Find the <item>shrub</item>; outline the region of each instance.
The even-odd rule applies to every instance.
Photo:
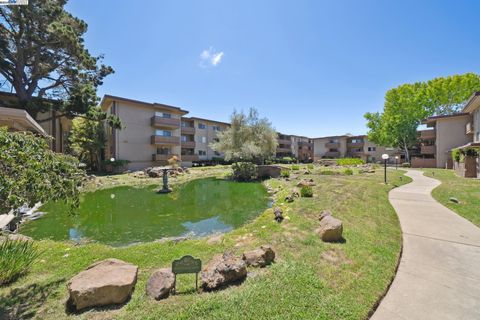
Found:
[[[300,166],[298,165],[293,165],[292,164],[291,169],[297,171],[295,170],[300,170]]]
[[[462,157],[461,153],[459,149],[453,149],[451,155],[454,162],[460,162]]]
[[[20,276],[27,271],[31,265],[39,255],[39,253],[32,241],[16,240],[7,239],[0,243],[0,285],[7,284],[16,280]]]
[[[284,157],[279,159],[278,158],[278,162],[285,164],[289,164],[293,162],[294,162],[294,158],[290,157]]]
[[[313,170],[314,169],[314,165],[312,164],[307,164],[307,168],[310,170]]]
[[[349,168],[348,168],[344,170],[344,174],[347,175],[353,175],[353,170]]]
[[[402,167],[406,167],[407,168],[411,167],[411,164],[408,162],[404,162],[403,164],[402,162]]]
[[[281,177],[286,178],[290,177],[290,170],[286,169],[282,170],[281,171]]]
[[[359,158],[340,158],[342,159],[337,159],[337,164],[341,166],[345,166],[360,165],[365,164],[365,161]]]
[[[258,176],[258,172],[257,167],[254,163],[250,162],[237,162],[232,164],[233,175],[233,179],[237,181],[249,181],[256,180]]]
[[[303,186],[300,191],[302,197],[312,197],[313,195],[313,191],[311,186]]]

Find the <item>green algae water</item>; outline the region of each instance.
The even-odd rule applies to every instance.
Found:
[[[188,236],[197,237],[219,232],[226,232],[238,227],[255,217],[269,206],[269,197],[264,187],[259,183],[241,183],[211,178],[195,180],[176,187],[171,194],[156,194],[157,186],[139,188],[122,186],[83,194],[76,215],[69,214],[66,204],[61,202],[47,203],[39,210],[46,213],[42,218],[22,224],[20,232],[36,239],[71,240],[75,241],[86,240],[96,241],[115,246],[122,246],[135,243],[152,241],[166,237]]]

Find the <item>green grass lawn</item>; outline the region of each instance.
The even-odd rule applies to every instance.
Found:
[[[439,180],[443,183],[432,191],[432,195],[436,200],[470,221],[480,227],[480,179],[464,178],[455,175],[454,170],[436,169],[424,169],[425,175]],[[461,202],[455,203],[450,201],[451,196],[456,198]]]
[[[394,185],[409,182],[408,177],[400,181],[401,171],[389,171],[391,185],[384,185],[381,169],[374,174],[355,174],[351,176],[318,174],[320,168],[314,168],[311,174],[303,175],[301,170],[292,174],[289,181],[282,179],[270,179],[264,183],[279,191],[274,195],[288,217],[282,224],[274,222],[272,209],[268,209],[252,222],[225,235],[220,243],[208,244],[207,239],[189,240],[177,243],[169,242],[153,242],[122,248],[114,248],[99,244],[76,245],[66,242],[41,241],[37,244],[43,252],[29,273],[10,286],[0,288],[0,318],[77,319],[266,319],[366,319],[393,278],[401,249],[401,233],[397,217],[387,198],[388,192]],[[276,263],[264,269],[249,269],[250,275],[242,285],[216,292],[195,294],[193,276],[180,276],[178,282],[180,294],[159,302],[148,299],[145,290],[147,278],[157,268],[170,266],[173,259],[188,254],[201,258],[204,264],[215,254],[230,250],[238,254],[266,243],[272,244],[277,254]],[[112,257],[136,264],[140,269],[136,288],[130,301],[125,305],[115,308],[94,309],[78,314],[66,313],[65,306],[67,296],[66,281],[95,261]],[[318,216],[322,209],[327,209],[344,222],[344,243],[323,243],[313,231],[318,227]],[[302,178],[314,179],[314,198],[298,198],[292,203],[283,203],[283,199]],[[113,185],[128,183],[129,177],[117,176]],[[213,174],[219,176],[225,175],[226,168],[216,168]],[[208,169],[201,173],[207,175]]]

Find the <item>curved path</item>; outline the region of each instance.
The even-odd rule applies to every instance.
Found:
[[[371,319],[375,320],[450,319],[480,319],[480,229],[433,199],[430,192],[441,183],[437,180],[425,177],[422,171],[408,170],[407,175],[412,178],[413,182],[392,190],[389,195],[389,199],[399,218],[403,234],[403,252],[396,276],[389,290]]]

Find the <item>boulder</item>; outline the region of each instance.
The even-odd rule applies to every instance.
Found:
[[[330,215],[327,215],[322,218],[320,222],[320,226],[317,230],[317,232],[322,240],[322,241],[327,242],[337,242],[342,240],[343,224],[341,220],[337,219]]]
[[[275,207],[274,210],[274,214],[275,218],[274,218],[278,223],[279,221],[279,223],[283,221],[284,217],[283,216],[283,210],[279,207]]]
[[[133,177],[138,178],[146,178],[147,176],[144,171],[137,171],[133,173]]]
[[[290,196],[285,197],[285,201],[288,203],[294,202],[294,197],[292,195],[288,195]]]
[[[138,266],[116,259],[107,259],[91,265],[86,270],[81,272],[75,276],[68,282],[67,286],[69,294],[69,303],[77,310],[91,307],[125,303],[131,295],[137,279]]]
[[[0,242],[1,242],[7,239],[15,241],[33,241],[33,239],[32,238],[21,234],[16,234],[16,233],[14,234],[8,234],[4,236],[0,236]]]
[[[244,253],[242,259],[246,262],[247,266],[260,267],[264,267],[270,264],[274,261],[275,257],[275,253],[270,245],[263,245],[258,249],[257,249]]]
[[[247,277],[247,272],[246,263],[242,260],[237,258],[231,254],[225,253],[226,254],[214,256],[201,273],[202,288],[207,291],[218,289],[243,280]]]
[[[146,287],[146,292],[148,296],[157,300],[167,298],[170,294],[174,287],[175,281],[175,277],[170,268],[163,268],[156,271],[152,274],[148,280]]]
[[[311,186],[315,186],[315,182],[314,184],[313,179],[307,180],[304,179],[297,183],[297,187]]]

